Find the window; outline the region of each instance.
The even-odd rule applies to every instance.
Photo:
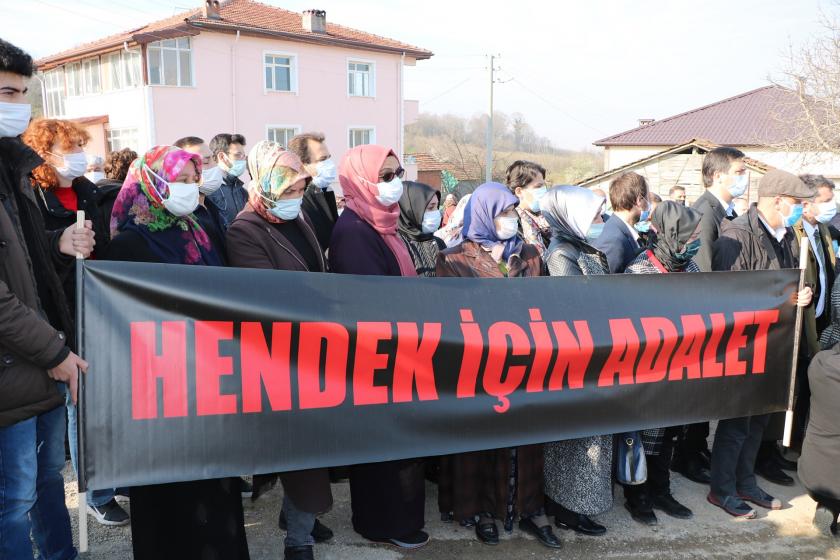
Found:
[[[63,68],[59,68],[45,73],[45,98],[46,104],[45,111],[47,116],[52,117],[57,117],[65,115],[65,72]]]
[[[124,87],[131,88],[139,86],[142,80],[141,57],[141,51],[136,50],[121,51],[122,60],[123,78]]]
[[[375,143],[375,132],[373,128],[349,128],[349,139],[348,143],[350,148],[356,147],[356,146]]]
[[[356,96],[371,97],[375,96],[374,64],[369,62],[351,61],[348,64],[348,94],[351,96]]]
[[[269,91],[292,92],[297,91],[296,61],[296,57],[293,55],[278,53],[266,53],[264,59],[265,89]]]
[[[117,128],[117,129],[108,129],[108,137],[109,151],[117,151],[125,148],[129,148],[136,151],[138,150],[138,128]]]
[[[79,96],[83,94],[81,64],[77,62],[68,64],[65,66],[67,89],[67,97]]]
[[[100,65],[99,58],[90,58],[82,61],[82,76],[83,94],[88,95],[100,93]]]
[[[287,148],[289,140],[294,136],[299,133],[300,127],[281,126],[270,125],[266,127],[267,133],[267,140],[276,142],[282,146]]]
[[[171,39],[150,43],[147,48],[149,83],[155,85],[180,86],[184,87],[193,85],[190,37]]]
[[[103,89],[106,91],[123,89],[124,85],[124,76],[122,66],[122,60],[120,51],[103,57],[102,62],[102,67]]]

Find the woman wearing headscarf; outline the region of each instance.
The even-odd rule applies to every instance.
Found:
[[[311,179],[298,156],[274,142],[262,141],[253,147],[248,156],[248,169],[252,179],[248,187],[249,201],[228,228],[226,240],[229,266],[248,268],[282,270],[304,272],[327,272],[326,261],[313,227],[301,210],[304,193]],[[327,511],[333,505],[327,468],[279,473],[284,490],[282,516],[286,531],[284,558],[288,560],[304,560],[314,558],[313,547],[316,541],[328,540],[333,533],[316,519],[316,515]],[[254,477],[255,491],[264,484],[269,486],[275,483],[278,475],[260,475]]]
[[[451,193],[448,193],[444,200],[442,217],[441,224],[442,226],[446,226],[449,220],[457,205],[457,201],[455,195]]]
[[[403,191],[401,179],[404,172],[394,152],[387,148],[375,145],[356,146],[346,153],[339,168],[339,181],[345,197],[345,209],[337,221],[330,242],[329,261],[332,272],[348,274],[417,277],[417,272],[404,243],[398,234],[399,201]],[[425,496],[423,461],[418,460],[402,460],[352,466],[349,471],[353,529],[368,540],[388,543],[403,548],[415,548],[425,545],[430,537],[423,531]]]
[[[198,186],[202,168],[200,156],[169,146],[157,146],[134,162],[113,207],[111,223],[112,241],[104,257],[109,260],[158,263],[219,266],[222,261],[219,252],[192,214],[198,204],[199,195]],[[131,489],[131,518],[133,551],[135,560],[202,560],[206,558],[249,559],[238,477],[135,487]]]
[[[460,236],[463,225],[465,209],[472,195],[468,194],[459,200],[447,223],[443,227],[436,231],[434,235],[445,243],[447,247],[454,247],[462,241]]]
[[[700,247],[699,228],[702,215],[694,210],[672,201],[665,201],[658,204],[651,214],[650,224],[652,232],[645,250],[636,257],[626,268],[625,273],[634,274],[647,274],[693,272],[701,272],[693,260]],[[652,509],[658,509],[673,517],[680,519],[690,519],[694,513],[673,498],[670,487],[670,465],[674,439],[681,430],[681,425],[642,431],[642,441],[646,457],[648,473],[647,481],[640,485],[624,486],[625,506],[635,520],[648,525],[657,524],[657,519]]]
[[[418,276],[435,277],[435,269],[438,252],[446,246],[441,240],[434,236],[434,232],[438,229],[441,223],[441,213],[439,209],[440,193],[428,185],[416,182],[406,181],[404,185],[404,190],[399,202],[400,212],[398,227],[399,235],[405,243],[414,264]]]
[[[603,535],[607,529],[590,518],[609,510],[612,505],[612,460],[613,438],[607,435],[590,437],[545,444],[545,491],[549,501],[549,511],[554,514],[557,527],[573,530],[584,535]],[[559,186],[550,189],[540,202],[542,214],[551,228],[551,241],[544,255],[550,276],[602,275],[608,273],[606,256],[587,242],[587,235],[592,225],[601,221],[605,199],[584,188],[573,186]]]
[[[514,520],[519,517],[519,528],[531,534],[547,547],[558,548],[562,545],[553,533],[544,511],[543,478],[543,452],[541,444],[460,454],[441,458],[439,505],[443,517],[450,514],[465,526],[475,523],[476,537],[485,544],[499,544],[499,534],[495,520],[501,520],[507,530],[512,530]],[[517,235],[519,219],[515,209],[520,200],[500,183],[485,183],[472,194],[466,209],[461,243],[439,253],[437,265],[437,276],[475,278],[523,278],[543,275],[543,265],[536,247],[523,242]]]

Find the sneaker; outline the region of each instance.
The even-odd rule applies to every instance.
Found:
[[[739,491],[738,494],[741,499],[745,501],[750,502],[763,508],[771,510],[778,510],[782,509],[782,501],[770,495],[761,489],[757,487],[753,490],[749,491]]]
[[[102,506],[94,506],[89,504],[86,511],[95,518],[98,523],[107,526],[122,526],[126,525],[130,522],[130,518],[127,512],[117,503],[114,498]]]
[[[241,496],[243,499],[247,498],[251,498],[253,493],[253,489],[252,484],[245,479],[240,477],[241,489]]]
[[[707,496],[707,501],[712,504],[722,509],[734,517],[742,519],[753,519],[757,516],[757,512],[753,509],[745,502],[740,498],[733,496],[728,496],[722,500],[710,492]]]
[[[417,549],[427,544],[430,539],[428,534],[423,531],[417,531],[413,533],[399,538],[373,539],[368,539],[374,542],[388,544],[405,549]]]
[[[114,497],[118,504],[130,503],[130,492],[128,488],[116,491]]]
[[[821,536],[833,537],[838,535],[838,521],[835,515],[827,508],[821,505],[818,505],[813,519],[813,525],[819,532]]]

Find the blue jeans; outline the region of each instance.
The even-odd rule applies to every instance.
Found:
[[[70,560],[77,557],[77,552],[73,544],[69,514],[65,504],[62,470],[65,462],[64,437],[65,425],[65,407],[58,406],[53,410],[6,427],[0,428],[0,558],[20,560],[33,559],[32,545],[30,539],[30,531],[43,560]]]
[[[285,547],[292,547],[311,546],[315,544],[314,538],[311,535],[317,515],[297,509],[288,496],[284,495],[282,508],[285,514],[287,522],[287,533],[284,543]]]
[[[68,425],[68,435],[72,466],[74,471],[78,475],[78,431],[77,410],[76,405],[73,404],[68,390],[65,394],[65,402],[67,411]],[[87,493],[87,503],[92,506],[99,507],[105,505],[114,498],[115,492],[114,488],[105,490],[96,490]]]

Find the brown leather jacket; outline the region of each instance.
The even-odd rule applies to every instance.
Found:
[[[56,366],[66,358],[69,352],[67,336],[48,323],[39,294],[34,270],[38,270],[38,281],[43,282],[41,294],[50,294],[51,308],[62,329],[69,332],[73,327],[54,262],[63,260],[58,252],[58,232],[47,235],[28,176],[42,161],[34,152],[16,139],[3,137],[0,141],[0,427],[8,426],[50,410],[64,403],[55,381],[48,377],[47,370]]]
[[[437,260],[436,273],[437,277],[463,277],[500,278],[505,277],[495,260],[479,244],[466,239],[463,243],[440,252]],[[509,261],[508,277],[521,277],[540,276],[544,275],[544,266],[536,247],[525,243],[519,256],[513,255]]]

